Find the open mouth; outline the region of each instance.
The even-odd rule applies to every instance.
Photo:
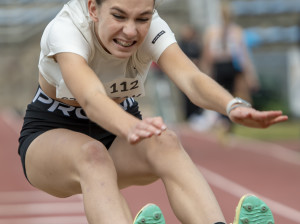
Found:
[[[136,45],[136,41],[125,41],[117,39],[114,39],[114,42],[119,45],[123,47],[130,47],[134,45],[135,43]]]

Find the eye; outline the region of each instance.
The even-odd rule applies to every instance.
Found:
[[[125,19],[125,17],[118,14],[112,14],[114,18],[119,19],[117,20],[121,20]]]
[[[138,18],[137,21],[144,23],[148,22],[150,19],[148,18]]]

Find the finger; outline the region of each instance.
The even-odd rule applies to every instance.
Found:
[[[162,131],[160,128],[158,128],[150,123],[146,123],[146,121],[141,122],[139,125],[136,126],[135,131],[140,131],[149,132],[151,136],[154,135],[160,135]]]
[[[254,115],[251,117],[247,119],[236,119],[235,122],[250,127],[262,128],[266,128],[274,124],[286,121],[287,119],[288,121],[288,116],[283,115],[274,117],[268,117],[267,114],[261,114],[257,117]]]
[[[147,130],[136,130],[135,135],[136,135],[140,138],[146,138],[151,137],[154,133],[151,132]]]
[[[261,112],[263,113],[259,116],[261,117],[256,117],[257,121],[261,121],[263,123],[263,127],[267,127],[274,124],[286,121],[287,119],[288,121],[288,116],[284,115],[283,116],[281,111],[270,111],[268,112]]]
[[[282,112],[280,111],[256,111],[255,115],[259,117],[257,118],[268,119],[272,119],[282,115]]]
[[[163,131],[164,130],[168,127],[164,124],[164,123],[162,118],[160,117],[154,117],[150,118],[146,118],[145,121],[149,124],[150,124]]]
[[[262,126],[264,128],[266,128],[270,126],[281,122],[286,122],[284,121],[288,120],[288,116],[282,115],[280,116],[278,116],[264,120],[264,122]]]
[[[239,117],[236,118],[240,120],[244,119],[249,121],[245,123],[253,122],[251,123],[255,126],[260,126],[264,128],[269,126],[275,122],[276,121],[275,119],[282,115],[282,112],[280,111],[258,111],[253,109],[248,111],[250,113],[247,113],[247,111],[243,111],[238,114],[235,115]],[[254,124],[255,122],[259,123],[255,125]],[[278,121],[279,121],[282,119],[280,118]],[[281,118],[284,120],[285,120],[285,118]]]
[[[155,119],[157,118],[147,118],[145,121],[148,126],[144,129],[156,135],[160,135],[164,130],[166,130],[167,127],[166,126],[163,122],[161,118]]]
[[[274,124],[284,122],[288,120],[288,116],[284,115],[280,116],[279,116],[275,118],[271,121],[271,124]]]
[[[149,138],[154,135],[152,134],[154,133],[147,132],[149,131],[140,130],[136,130],[134,133],[130,134],[128,138],[128,142],[131,144],[135,144],[141,141],[142,139]]]
[[[127,141],[131,144],[136,144],[140,139],[138,138],[140,137],[134,134],[130,134],[127,139]]]

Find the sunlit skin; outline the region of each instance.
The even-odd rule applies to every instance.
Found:
[[[252,108],[242,107],[238,107],[231,111],[229,118],[236,123],[255,128],[267,128],[272,125],[278,123],[283,122],[288,120],[288,116],[282,114],[282,111],[258,111]]]
[[[91,18],[94,22],[95,32],[99,42],[107,52],[119,58],[128,58],[135,52],[145,39],[149,29],[154,9],[154,0],[133,0],[129,1],[119,0],[114,0],[104,1],[99,7],[94,0],[89,0],[88,5]]]

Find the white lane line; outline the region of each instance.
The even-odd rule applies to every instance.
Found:
[[[54,202],[58,202],[62,201],[64,202],[77,201],[81,201],[83,200],[82,195],[76,195],[66,198],[60,199],[62,198],[57,198],[46,193],[38,190],[30,190],[26,191],[8,191],[0,192],[0,204],[15,204],[19,203],[42,202],[49,202],[47,203]]]
[[[220,175],[201,166],[197,165],[199,169],[203,174],[208,182],[212,185],[226,192],[239,198],[243,195],[248,194],[253,194],[260,198],[271,208],[272,212],[277,214],[285,218],[286,219],[293,221],[297,223],[299,222],[300,212],[300,211],[297,210],[289,207],[273,200],[258,194],[238,184]]]
[[[0,224],[88,224],[87,220],[85,216],[60,216],[56,217],[37,217],[23,218],[5,219],[1,219],[0,217]]]
[[[289,163],[295,165],[300,165],[300,153],[296,151],[287,148],[274,143],[267,142],[256,140],[245,138],[237,137],[232,137],[231,140],[234,144],[231,146],[235,146],[241,149],[253,152],[267,156],[271,156],[281,161]]]
[[[0,217],[16,216],[31,215],[38,215],[69,214],[84,214],[83,200],[82,195],[75,195],[68,198],[61,199],[47,194],[41,191],[36,190],[32,191],[18,191],[0,192]]]
[[[295,165],[300,165],[300,153],[294,150],[272,143],[248,138],[244,137],[240,137],[232,135],[227,136],[228,140],[229,138],[228,144],[223,147],[229,147],[234,148],[240,150],[244,150],[270,157],[272,157],[280,161],[286,162]],[[179,133],[181,138],[187,136],[192,138],[196,140],[201,140],[205,139],[211,143],[218,144],[217,138],[211,134],[205,133],[199,133],[190,131],[186,132],[183,131]]]
[[[41,215],[53,215],[74,214],[84,214],[84,210],[82,202],[66,202],[64,203],[60,202],[56,203],[52,202],[54,203],[38,203],[18,204],[0,205],[0,217],[11,217],[20,216]]]

